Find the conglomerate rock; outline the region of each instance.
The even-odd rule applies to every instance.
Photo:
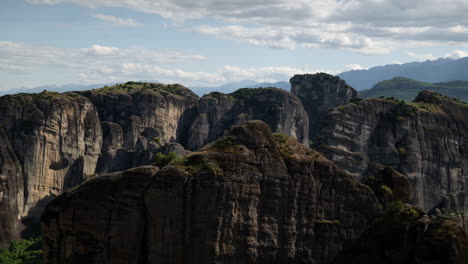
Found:
[[[309,145],[309,139],[308,135],[309,125],[307,114],[304,110],[300,100],[292,94],[277,88],[244,88],[230,94],[224,94],[216,92],[206,95],[199,100],[194,117],[189,129],[187,131],[188,135],[186,144],[188,149],[195,150],[221,137],[232,125],[236,125],[249,120],[261,120],[267,123],[271,127],[274,132],[281,132],[289,135],[305,145]]]
[[[5,246],[13,239],[19,239],[21,234],[25,236],[37,232],[34,227],[47,203],[52,197],[61,193],[64,189],[74,186],[94,174],[98,158],[101,150],[102,136],[99,119],[95,108],[89,100],[73,93],[62,94],[47,92],[37,94],[22,94],[0,97],[0,168],[0,245]]]
[[[317,144],[320,151],[341,168],[359,178],[372,176],[369,170],[377,165],[383,165],[391,167],[407,177],[411,183],[412,189],[412,196],[410,203],[419,207],[427,212],[437,208],[442,208],[450,212],[468,213],[468,192],[466,188],[468,165],[468,143],[466,139],[468,128],[468,105],[450,99],[433,92],[425,91],[420,93],[413,103],[406,103],[389,98],[369,99],[339,107],[329,113],[325,122],[320,131],[319,139]],[[463,217],[466,226],[467,222],[467,217]]]

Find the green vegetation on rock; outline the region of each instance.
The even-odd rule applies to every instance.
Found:
[[[59,103],[60,101],[65,102],[69,102],[73,101],[78,97],[80,97],[80,95],[71,92],[67,93],[63,93],[44,91],[40,93],[21,93],[13,95],[6,95],[0,99],[5,100],[9,103],[13,104],[15,106],[22,106],[30,104],[37,104],[41,103],[49,105],[53,103]],[[7,104],[0,103],[0,107],[6,107]]]
[[[378,232],[389,233],[393,230],[404,229],[408,230],[412,225],[416,225],[417,221],[420,217],[420,213],[415,208],[415,207],[403,202],[398,201],[389,204],[383,216],[377,219],[374,224],[373,228]]]
[[[166,155],[162,153],[158,152],[160,153],[156,153],[154,157],[154,165],[159,167],[161,168],[166,166],[172,163],[173,162],[177,162],[183,159],[182,157],[178,156],[175,152],[171,152]]]
[[[135,82],[131,81],[121,84],[117,84],[113,86],[106,86],[102,88],[91,90],[97,93],[101,94],[110,93],[126,93],[136,92],[142,90],[149,91],[157,93],[164,95],[172,94],[178,96],[197,96],[187,88],[179,84],[165,84],[157,83]]]
[[[16,241],[12,241],[9,248],[5,249],[0,249],[0,263],[5,264],[42,264],[42,242],[40,237],[36,238],[32,238],[23,240]]]
[[[264,87],[260,88],[245,88],[239,89],[236,91],[232,93],[228,94],[228,96],[232,97],[240,101],[246,101],[250,100],[253,96],[254,95],[260,93],[264,91],[274,91],[283,92],[287,93],[287,92],[281,89],[273,87],[268,87],[262,88]]]
[[[340,221],[336,220],[321,219],[319,220],[315,220],[315,223],[322,224],[336,225],[340,225]]]

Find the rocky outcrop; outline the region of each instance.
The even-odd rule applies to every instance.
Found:
[[[355,90],[338,77],[333,76],[325,73],[320,73],[316,74],[311,74],[295,75],[290,79],[291,87],[291,93],[300,98],[308,115],[310,124],[309,133],[310,139],[315,140],[320,126],[320,122],[325,118],[328,111],[338,106],[347,104],[357,97],[357,91]]]
[[[124,170],[133,167],[151,164],[153,155],[161,145],[167,142],[180,140],[180,135],[186,130],[187,116],[198,100],[197,96],[187,88],[177,84],[169,85],[151,83],[127,82],[128,83],[82,92],[80,94],[90,99],[97,108],[103,127],[103,133],[104,141],[101,158],[99,160],[98,168],[96,172],[100,174]]]
[[[426,91],[420,93],[414,102],[409,104],[389,98],[369,99],[339,107],[330,112],[320,132],[318,143],[320,151],[346,171],[360,178],[370,174],[369,169],[379,164],[390,166],[408,178],[412,187],[412,197],[410,202],[427,212],[437,207],[454,212],[468,212],[466,183],[468,167],[468,158],[466,134],[468,130],[468,120],[466,116],[468,105],[460,103],[435,93]],[[466,226],[468,218],[462,215]]]
[[[33,228],[49,199],[61,193],[64,189],[74,186],[94,174],[102,143],[101,129],[95,108],[87,99],[73,93],[62,94],[47,92],[37,94],[22,94],[0,97],[0,165],[0,242],[2,246],[6,245],[13,239],[18,239],[21,235],[26,236],[37,231]]]
[[[335,264],[361,263],[404,264],[464,264],[468,263],[468,239],[462,227],[458,224],[458,220],[448,216],[428,216],[418,209],[407,204],[397,203],[393,203],[387,210],[384,216],[376,220],[373,224],[356,243],[345,249],[336,260]]]
[[[220,137],[232,126],[250,120],[261,120],[267,123],[271,127],[274,132],[281,132],[291,136],[307,146],[309,144],[308,135],[308,128],[309,124],[307,115],[299,99],[295,96],[283,90],[275,88],[259,88],[257,89],[245,88],[230,94],[224,94],[216,92],[206,95],[199,100],[197,107],[197,111],[189,129],[186,144],[188,149],[195,150]]]
[[[112,122],[120,126],[122,130],[122,146],[127,150],[141,151],[146,149],[151,141],[157,137],[164,141],[176,141],[178,137],[179,122],[184,113],[196,104],[198,97],[193,92],[179,84],[169,85],[150,83],[127,82],[129,83],[82,92],[80,94],[90,99],[92,103],[96,106],[99,113],[100,120],[105,121]]]
[[[251,121],[242,125],[234,126],[228,135],[160,171],[153,167],[145,167],[92,179],[73,189],[65,192],[49,204],[42,219],[45,259],[47,263],[273,263],[329,263],[342,249],[344,245],[356,240],[375,218],[381,216],[381,209],[376,197],[368,187],[359,183],[316,152],[305,147],[283,134],[272,134],[270,129],[264,122]]]

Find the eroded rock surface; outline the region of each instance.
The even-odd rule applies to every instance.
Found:
[[[370,99],[336,108],[327,116],[327,120],[320,131],[319,148],[326,156],[340,167],[359,178],[369,175],[369,169],[376,164],[381,164],[392,167],[401,173],[407,176],[412,186],[412,194],[411,203],[423,209],[427,212],[437,207],[453,212],[468,212],[466,183],[468,167],[468,158],[466,134],[468,130],[468,120],[467,116],[468,106],[432,92],[421,92],[413,103],[407,104],[390,99]],[[464,217],[466,226],[468,217]]]
[[[140,151],[146,150],[150,142],[157,137],[164,141],[177,141],[178,135],[179,121],[185,112],[196,104],[198,97],[191,91],[187,88],[177,84],[171,85],[129,82],[125,84],[82,92],[79,93],[90,99],[92,103],[96,106],[99,113],[100,120],[116,123],[122,128],[123,138],[122,146],[127,150]]]
[[[325,117],[328,111],[338,106],[344,105],[349,103],[356,98],[358,93],[343,80],[338,77],[323,73],[319,73],[317,74],[311,74],[295,75],[290,79],[291,87],[291,93],[300,98],[308,115],[310,124],[309,135],[310,139],[315,140],[321,123]]]
[[[1,225],[0,242],[2,246],[7,245],[11,240],[20,238],[21,232],[25,236],[35,231],[32,223],[36,223],[48,201],[54,196],[59,194],[65,189],[75,185],[94,174],[97,162],[101,149],[102,140],[100,124],[95,108],[87,99],[73,93],[62,94],[47,92],[37,94],[22,94],[0,97],[0,104],[0,177],[0,215]],[[25,226],[30,227],[25,230]]]
[[[49,204],[42,218],[45,259],[47,263],[316,263],[329,263],[342,249],[344,245],[358,239],[371,222],[382,213],[376,197],[370,188],[359,183],[316,152],[307,148],[283,134],[272,134],[270,129],[264,122],[251,121],[233,128],[228,135],[187,156],[184,161],[165,167],[161,170],[147,167],[93,179],[63,194]]]
[[[138,166],[152,164],[154,154],[165,142],[173,142],[181,140],[179,134],[186,130],[186,116],[196,104],[198,97],[187,88],[177,84],[169,85],[134,82],[130,82],[123,84],[82,92],[80,94],[90,99],[97,108],[102,125],[104,142],[101,156],[98,164],[97,173],[102,174],[119,171]]]
[[[187,142],[186,144],[188,149],[195,150],[213,141],[222,136],[232,126],[250,120],[261,120],[267,123],[271,127],[274,132],[281,132],[289,135],[305,145],[309,145],[308,134],[309,124],[307,115],[299,99],[295,96],[283,90],[275,88],[259,88],[257,89],[245,88],[230,94],[224,94],[216,92],[206,95],[199,100],[197,107],[197,111],[188,130]]]

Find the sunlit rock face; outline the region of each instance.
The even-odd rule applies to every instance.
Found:
[[[0,218],[1,222],[0,243],[3,247],[13,239],[19,239],[21,235],[25,236],[37,232],[35,226],[47,202],[54,196],[59,194],[65,189],[75,185],[90,177],[94,174],[102,143],[102,135],[99,119],[94,105],[87,99],[72,93],[63,94],[44,92],[39,94],[22,94],[0,97],[0,104],[0,178]]]

